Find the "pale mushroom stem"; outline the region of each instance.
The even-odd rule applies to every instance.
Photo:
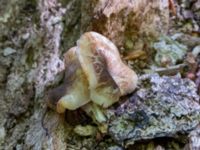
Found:
[[[89,103],[85,105],[81,108],[91,117],[92,117],[93,121],[97,123],[101,123],[106,122],[106,118],[103,112],[103,108],[102,108],[94,103]]]

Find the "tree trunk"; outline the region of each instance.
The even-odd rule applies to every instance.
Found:
[[[169,19],[168,0],[154,0],[156,1],[148,0],[133,1],[127,0],[84,0],[63,0],[59,2],[58,0],[34,0],[30,1],[22,0],[1,0],[0,13],[0,46],[1,50],[0,59],[0,113],[0,149],[32,149],[36,150],[45,149],[56,149],[60,150],[81,149],[95,149],[96,138],[92,137],[83,139],[72,132],[73,128],[67,123],[62,115],[58,115],[55,111],[48,109],[45,102],[47,91],[52,87],[58,85],[61,80],[62,76],[57,74],[64,70],[63,58],[62,54],[71,47],[75,45],[75,43],[82,33],[89,31],[95,31],[104,35],[114,42],[121,52],[139,50],[148,50],[148,46],[159,37],[159,35],[167,32]],[[113,144],[113,140],[109,140],[101,144],[105,148]]]

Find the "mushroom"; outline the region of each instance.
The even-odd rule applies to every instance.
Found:
[[[56,107],[57,112],[62,113],[67,109],[72,110],[82,107],[86,112],[90,114],[92,112],[95,117],[93,118],[100,122],[105,121],[105,118],[101,112],[101,108],[107,108],[119,100],[120,96],[133,92],[136,87],[138,79],[136,73],[123,63],[121,59],[117,48],[112,42],[102,35],[98,33],[94,32],[87,32],[81,36],[77,43],[77,46],[70,49],[65,53],[64,57],[66,70],[65,71],[65,80],[63,84],[59,87],[51,92],[49,99],[50,103],[54,102],[57,106]],[[53,96],[59,89],[61,92],[62,96]]]

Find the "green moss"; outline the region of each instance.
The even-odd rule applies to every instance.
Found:
[[[31,48],[27,53],[27,56],[26,61],[28,65],[32,65],[34,62],[34,52]]]
[[[129,39],[128,38],[125,42],[125,49],[129,50],[133,49],[133,45],[134,47],[133,42],[133,41]]]

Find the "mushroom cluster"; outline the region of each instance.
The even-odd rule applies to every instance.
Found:
[[[101,122],[106,120],[104,116],[101,111],[101,108],[107,108],[119,100],[120,96],[122,96],[133,92],[136,87],[138,79],[136,73],[123,63],[121,59],[117,48],[112,42],[102,35],[98,33],[94,32],[88,32],[83,34],[77,42],[77,46],[70,49],[64,54],[65,66],[65,77],[63,85],[51,91],[48,100],[49,104],[55,106],[58,113],[64,113],[65,109],[72,110],[82,107],[88,114],[92,114],[94,120]],[[59,90],[59,94],[57,94]]]

